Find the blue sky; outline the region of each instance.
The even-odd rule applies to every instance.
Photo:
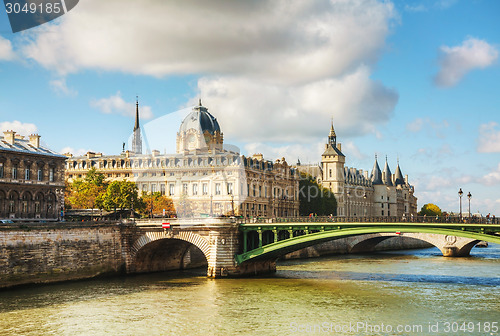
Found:
[[[403,173],[415,187],[420,206],[431,201],[444,210],[459,211],[458,188],[472,193],[472,212],[500,214],[500,97],[499,93],[500,3],[492,0],[388,1],[363,0],[349,1],[255,1],[249,2],[213,1],[208,8],[206,2],[192,1],[177,2],[151,1],[145,7],[142,2],[82,0],[71,12],[48,24],[16,34],[11,33],[6,13],[0,11],[0,128],[16,130],[23,134],[38,132],[49,147],[57,151],[81,154],[89,150],[112,154],[118,153],[132,131],[135,97],[139,95],[144,124],[156,125],[154,149],[172,148],[178,121],[172,113],[193,105],[200,97],[220,123],[226,142],[239,146],[244,154],[262,153],[269,159],[286,157],[289,162],[319,162],[332,117],[348,166],[366,170],[371,169],[376,153],[382,165],[386,156],[394,173],[398,156]]]

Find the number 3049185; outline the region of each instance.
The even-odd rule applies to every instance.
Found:
[[[38,4],[34,3],[25,3],[22,5],[18,3],[5,3],[6,9],[7,14],[15,13],[13,14],[27,13],[36,14],[34,13],[43,14],[59,14],[62,10],[60,2],[48,2],[46,3],[42,3]]]

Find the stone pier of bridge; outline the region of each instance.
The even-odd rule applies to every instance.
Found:
[[[186,265],[186,259],[193,261],[197,255],[198,264],[191,263],[190,267],[200,266],[204,262],[199,259],[205,259],[207,267],[207,276],[212,278],[227,277],[235,277],[256,274],[263,274],[277,271],[275,261],[254,261],[237,264],[235,258],[236,254],[241,253],[239,224],[235,220],[214,218],[208,218],[201,220],[173,220],[169,222],[170,227],[162,227],[162,221],[143,221],[131,226],[127,234],[122,234],[122,243],[125,253],[125,264],[127,273],[137,273],[183,269]]]

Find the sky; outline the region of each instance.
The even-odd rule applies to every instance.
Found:
[[[82,0],[70,12],[49,23],[13,34],[6,13],[0,6],[0,131],[12,129],[24,135],[39,133],[47,146],[58,152],[80,155],[89,151],[117,154],[130,137],[134,122],[136,95],[139,99],[142,123],[150,140],[150,149],[171,152],[175,145],[175,133],[182,117],[199,99],[219,121],[226,142],[238,146],[245,155],[261,153],[269,160],[285,157],[289,163],[316,163],[320,161],[332,120],[348,166],[371,171],[376,155],[381,166],[387,158],[393,174],[399,159],[401,169],[415,188],[419,208],[427,203],[435,203],[444,211],[459,211],[458,188],[464,190],[463,211],[467,211],[468,201],[465,195],[471,193],[471,212],[500,215],[500,61],[500,2],[493,0],[431,0],[395,1],[357,0],[305,1],[294,0],[222,1],[182,1]]]

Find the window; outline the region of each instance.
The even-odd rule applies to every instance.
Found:
[[[262,197],[262,186],[259,186],[259,197]]]
[[[207,183],[203,183],[202,187],[202,191],[203,195],[208,195],[208,185]]]
[[[192,187],[192,193],[193,195],[197,195],[198,193],[198,184],[193,184]]]
[[[30,178],[30,170],[31,169],[27,168],[25,170],[25,180],[29,180]]]
[[[381,204],[381,208],[384,208],[384,204],[382,202]]]
[[[185,183],[183,185],[183,194],[186,194],[187,196],[188,192],[188,185],[189,184]]]
[[[3,163],[0,163],[0,178],[3,178],[4,176],[4,168]]]
[[[160,184],[160,192],[163,197],[165,194],[165,190],[166,192],[165,188],[165,184]]]
[[[54,182],[54,168],[50,168],[49,171],[49,180],[50,182]]]
[[[217,195],[221,195],[221,185],[220,183],[216,183],[215,186],[215,194]]]
[[[247,184],[247,196],[250,196],[250,184]]]
[[[384,210],[382,210],[381,213],[382,216],[384,216]]]
[[[169,184],[169,195],[172,196],[175,194],[175,185],[173,184]]]
[[[38,181],[42,181],[43,179],[43,171],[40,169],[38,169],[37,175],[37,179]]]
[[[17,167],[13,167],[12,170],[12,177],[13,179],[17,179]]]
[[[332,169],[329,169],[329,176],[331,179],[332,175]]]
[[[147,193],[148,191],[148,185],[146,184],[142,184],[142,193]]]
[[[227,183],[227,193],[231,195],[232,193],[233,195],[233,183]]]
[[[389,202],[390,201],[390,197],[387,197],[387,201]]]
[[[157,191],[157,185],[156,184],[152,184],[151,187],[151,192],[154,193]]]

